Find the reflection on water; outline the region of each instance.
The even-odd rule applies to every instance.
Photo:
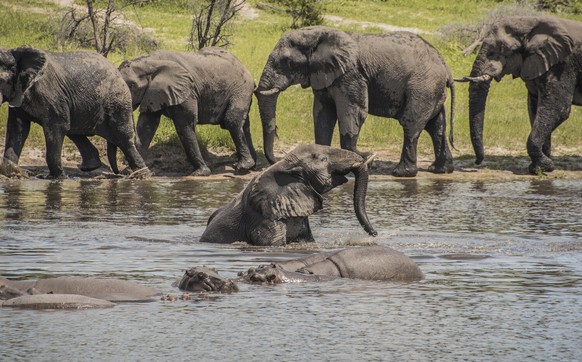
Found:
[[[582,180],[541,180],[498,182],[425,180],[371,181],[368,196],[368,214],[379,235],[375,240],[367,236],[352,213],[351,183],[326,195],[323,210],[310,218],[317,244],[303,247],[269,248],[197,243],[210,214],[242,190],[245,180],[201,181],[178,179],[156,179],[144,181],[113,180],[11,181],[0,183],[0,275],[16,278],[35,278],[58,275],[106,276],[133,280],[158,288],[165,293],[177,293],[172,284],[186,268],[202,264],[214,266],[224,275],[234,278],[237,272],[266,261],[291,258],[319,249],[371,242],[392,246],[414,257],[427,277],[419,284],[390,284],[366,281],[338,280],[326,283],[261,286],[241,285],[241,291],[233,295],[202,297],[186,302],[119,305],[110,310],[63,312],[41,312],[0,309],[0,360],[231,360],[235,359],[320,360],[581,360],[582,320]]]

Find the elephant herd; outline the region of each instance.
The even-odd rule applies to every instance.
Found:
[[[264,153],[271,166],[252,179],[232,201],[213,212],[199,242],[226,243],[240,241],[259,246],[282,245],[297,241],[314,241],[307,217],[322,208],[323,194],[347,182],[346,174],[354,173],[353,210],[363,229],[371,236],[377,235],[365,212],[370,158],[357,150],[358,135],[368,114],[398,119],[405,132],[400,161],[392,175],[409,177],[417,175],[417,139],[424,129],[431,135],[436,159],[429,170],[436,173],[453,173],[453,160],[448,142],[452,143],[453,114],[450,118],[450,134],[447,141],[445,106],[448,88],[451,93],[451,111],[454,107],[454,81],[469,81],[471,137],[479,164],[484,156],[482,137],[486,99],[492,78],[498,81],[507,74],[524,79],[528,92],[528,108],[532,129],[527,144],[531,173],[552,171],[550,133],[569,116],[571,105],[582,105],[582,23],[545,16],[510,18],[495,25],[483,41],[470,75],[456,80],[439,52],[418,35],[402,31],[377,35],[349,33],[321,26],[293,30],[283,36],[270,54],[257,86],[241,61],[222,48],[206,48],[194,53],[159,51],[124,62],[117,69],[100,55],[86,52],[52,53],[28,47],[0,51],[0,102],[9,101],[7,128],[3,163],[17,164],[32,121],[42,125],[46,142],[46,159],[51,179],[65,177],[60,158],[65,135],[76,145],[82,157],[81,170],[89,171],[101,166],[99,153],[87,136],[99,135],[107,140],[107,154],[111,169],[118,174],[116,150],[121,148],[132,172],[150,173],[143,159],[164,114],[172,120],[188,159],[199,177],[212,173],[202,156],[195,133],[196,124],[217,124],[230,132],[238,154],[235,170],[245,172],[255,167],[257,157],[250,134],[249,111],[253,94],[257,97],[263,127]],[[423,278],[420,269],[410,258],[390,248],[375,246],[320,253],[301,259],[253,268],[239,275],[238,281],[276,283],[289,281],[326,280],[339,277],[396,281],[415,281]],[[3,305],[53,305],[63,302],[75,306],[90,304],[93,291],[106,290],[93,304],[107,306],[117,298],[151,298],[153,291],[114,282],[68,279],[55,281],[41,297],[25,295],[30,286],[12,284],[0,278],[0,299],[24,298]],[[272,147],[276,134],[276,111],[278,95],[294,84],[312,88],[315,143],[296,147],[277,161]],[[229,292],[237,290],[236,284],[209,268],[198,267],[188,270],[177,285],[181,290]],[[45,294],[69,289],[82,290],[87,282],[90,291],[78,297],[56,297]],[[341,149],[330,147],[336,122],[339,128]],[[139,108],[137,126],[133,120],[133,111]],[[35,294],[48,281],[33,286]]]
[[[453,142],[454,81],[469,81],[469,105],[471,138],[478,163],[484,159],[483,132],[485,105],[491,80],[499,81],[506,74],[522,78],[526,85],[531,131],[527,143],[531,173],[553,171],[551,158],[551,132],[569,117],[572,104],[582,106],[582,23],[548,16],[510,17],[496,24],[483,40],[469,77],[454,79],[448,66],[435,48],[418,35],[402,31],[376,35],[351,33],[328,27],[318,26],[293,30],[283,35],[270,54],[256,88],[251,74],[236,57],[221,48],[206,48],[194,53],[159,51],[124,62],[117,69],[103,57],[89,52],[52,53],[29,47],[0,50],[0,103],[9,101],[9,107],[3,164],[17,165],[32,122],[42,125],[46,143],[46,160],[51,178],[65,177],[61,163],[62,146],[65,135],[76,145],[82,157],[81,170],[88,171],[101,167],[99,152],[87,137],[98,134],[107,140],[107,154],[111,169],[117,174],[116,149],[121,148],[131,170],[149,173],[144,158],[163,114],[171,119],[195,175],[208,175],[212,172],[201,155],[195,131],[196,124],[217,124],[229,131],[236,147],[238,160],[234,165],[235,170],[243,172],[255,167],[256,156],[250,132],[249,113],[253,92],[257,98],[263,129],[264,151],[268,162],[275,163],[273,145],[276,135],[276,111],[278,95],[294,84],[312,88],[315,143],[329,146],[337,122],[341,148],[355,152],[361,128],[368,114],[398,119],[405,132],[400,162],[393,170],[393,175],[411,177],[417,174],[417,144],[420,133],[425,130],[430,134],[434,148],[435,160],[428,170],[437,173],[451,173],[454,168],[449,143]],[[450,136],[447,142],[445,106],[448,88],[451,94]],[[137,126],[133,121],[133,111],[139,107]]]

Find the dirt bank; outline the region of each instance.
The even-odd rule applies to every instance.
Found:
[[[489,152],[484,163],[478,167],[474,163],[474,157],[470,154],[455,154],[455,172],[451,174],[437,175],[427,171],[433,159],[432,154],[419,154],[419,172],[416,178],[429,179],[475,180],[496,180],[529,179],[536,177],[559,179],[582,178],[582,150],[566,151],[557,149],[554,153],[555,171],[544,175],[533,176],[528,174],[529,157],[525,154],[514,154],[501,150]],[[146,162],[157,177],[178,177],[207,179],[238,178],[249,179],[269,165],[260,151],[257,170],[244,175],[236,174],[230,165],[236,160],[233,153],[215,150],[205,153],[205,157],[213,170],[213,174],[208,178],[188,176],[192,169],[185,157],[183,150],[178,146],[166,145],[162,147],[154,145],[150,150]],[[106,164],[99,169],[88,173],[82,172],[76,167],[81,161],[77,150],[70,146],[64,149],[62,160],[68,177],[90,178],[94,177],[103,178],[114,177],[109,168]],[[37,177],[48,174],[48,170],[44,157],[44,149],[25,147],[20,162],[21,170],[30,177]],[[400,156],[399,151],[381,150],[375,150],[377,155],[372,166],[372,179],[394,179],[390,172],[396,165]],[[101,152],[103,162],[106,163],[104,148]],[[283,152],[277,155],[283,157]]]

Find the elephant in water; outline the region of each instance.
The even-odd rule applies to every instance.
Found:
[[[400,162],[393,171],[393,175],[410,177],[417,175],[417,142],[422,131],[426,130],[431,136],[434,148],[435,161],[428,170],[437,173],[453,173],[453,161],[446,137],[445,99],[447,86],[451,91],[451,109],[454,102],[454,82],[449,68],[437,50],[420,36],[407,32],[393,32],[386,34],[368,34],[348,33],[329,27],[316,26],[293,30],[283,35],[272,51],[264,68],[256,92],[263,128],[264,150],[268,160],[274,164],[273,144],[276,134],[276,109],[278,96],[291,85],[299,84],[304,88],[312,87],[314,99],[313,113],[316,144],[330,145],[336,124],[339,128],[341,148],[356,152],[359,134],[368,114],[398,119],[404,130],[404,140]],[[453,115],[451,111],[451,128],[450,139],[452,144]]]
[[[154,301],[160,292],[154,289],[129,282],[124,280],[74,277],[59,277],[36,280],[17,281],[0,278],[0,301],[4,300],[0,306],[5,307],[13,307],[37,309],[79,309],[112,307],[119,302],[147,302]]]
[[[194,167],[193,175],[205,176],[211,173],[202,156],[195,132],[195,126],[199,124],[216,124],[229,131],[237,150],[238,160],[234,167],[238,171],[246,171],[255,166],[256,156],[250,133],[249,111],[255,86],[252,75],[234,55],[221,48],[209,47],[196,52],[159,51],[124,62],[118,67],[131,92],[134,110],[139,106],[140,112],[137,124],[137,131],[139,142],[139,151],[144,157],[159,125],[161,116],[165,115],[173,121],[177,133],[189,161]]]
[[[404,254],[389,247],[381,246],[366,246],[349,248],[314,254],[304,258],[273,263],[255,268],[251,268],[246,272],[240,272],[237,281],[249,283],[264,283],[273,284],[293,282],[326,281],[338,278],[345,278],[397,282],[412,282],[423,279],[423,274],[417,264],[410,258]],[[203,292],[211,292],[228,293],[239,290],[234,281],[222,277],[213,269],[205,267],[195,267],[186,271],[178,286],[181,290]]]
[[[135,145],[135,136],[130,92],[114,65],[98,54],[81,51],[61,53],[47,52],[30,47],[22,47],[13,49],[0,49],[0,104],[5,101],[9,102],[4,158],[3,162],[12,165],[17,165],[25,142],[29,134],[31,122],[36,122],[42,126],[46,143],[46,158],[50,178],[65,178],[61,160],[62,147],[65,136],[69,137],[77,146],[83,158],[83,162],[80,167],[83,171],[89,171],[100,167],[101,163],[98,150],[91,143],[87,137],[96,134],[106,138],[108,146],[107,156],[113,172],[118,173],[116,154],[117,147],[121,148],[132,171],[142,170],[142,174],[148,173],[146,166]]]
[[[288,153],[285,158],[268,168],[248,183],[243,191],[230,203],[214,212],[210,217],[207,226],[200,239],[201,242],[227,243],[242,241],[255,245],[284,245],[290,242],[301,241],[314,241],[308,221],[308,216],[321,209],[323,201],[322,195],[334,188],[347,182],[345,175],[351,172],[355,174],[354,201],[355,213],[360,223],[368,234],[374,236],[378,235],[369,222],[365,209],[365,199],[368,182],[368,161],[358,154],[347,150],[337,149],[326,145],[300,145]]]
[[[480,164],[484,159],[483,132],[486,102],[492,80],[500,81],[506,74],[521,78],[525,83],[527,90],[527,100],[531,132],[527,141],[527,152],[531,159],[528,171],[533,174],[554,171],[554,166],[551,158],[551,133],[570,116],[572,105],[582,106],[582,22],[547,16],[531,16],[527,17],[510,17],[493,26],[491,31],[483,38],[481,48],[473,64],[470,76],[458,80],[469,81],[469,112],[471,139],[476,156],[476,164]]]

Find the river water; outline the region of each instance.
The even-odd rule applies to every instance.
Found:
[[[198,243],[208,216],[242,189],[246,181],[235,179],[201,181],[176,178],[156,178],[149,180],[69,180],[58,182],[36,180],[0,182],[0,275],[11,278],[28,279],[62,275],[123,278],[157,288],[164,293],[179,293],[171,284],[189,267],[200,265],[215,266],[222,275],[235,278],[237,272],[271,260],[288,259],[321,250],[370,243],[388,245],[414,258],[426,276],[421,283],[402,284],[349,280],[269,286],[239,284],[240,292],[228,295],[196,296],[190,301],[121,304],[107,310],[39,311],[0,309],[0,360],[5,361],[124,361],[241,360],[345,361],[364,360],[409,361],[463,360],[472,361],[582,361],[582,180],[538,179],[499,182],[416,179],[371,181],[368,196],[368,214],[379,235],[371,239],[359,226],[351,207],[351,182],[327,194],[323,210],[309,218],[317,244],[277,248],[257,248],[244,245],[222,245]]]

